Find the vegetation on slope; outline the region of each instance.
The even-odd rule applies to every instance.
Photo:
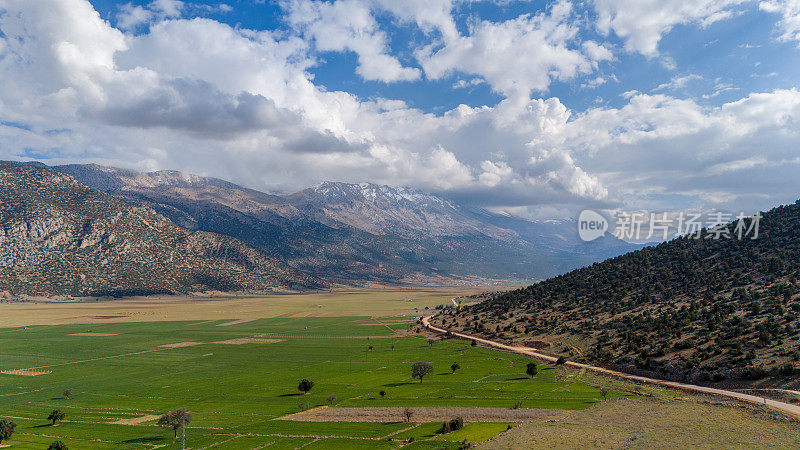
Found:
[[[710,239],[707,229],[700,238],[685,237],[630,253],[517,290],[493,295],[485,302],[436,318],[439,324],[492,338],[521,342],[540,340],[555,344],[549,350],[575,359],[604,364],[630,371],[695,382],[749,382],[765,378],[797,386],[797,362],[800,358],[800,300],[797,295],[800,272],[800,201],[793,205],[780,207],[763,214],[758,239]]]

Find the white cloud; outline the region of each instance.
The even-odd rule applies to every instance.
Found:
[[[610,58],[607,49],[596,44],[587,44],[586,48],[589,58],[577,48],[571,48],[569,44],[576,44],[579,27],[571,22],[572,14],[570,3],[562,1],[552,5],[547,12],[523,16],[500,23],[480,21],[472,25],[469,35],[449,38],[440,49],[430,45],[416,53],[428,78],[436,80],[458,72],[477,75],[485,79],[493,89],[507,97],[527,99],[531,91],[546,91],[553,79],[568,80],[592,70],[596,61]]]
[[[394,99],[361,100],[346,92],[325,90],[315,85],[309,70],[317,63],[313,45],[295,35],[236,28],[207,19],[152,20],[141,34],[125,34],[104,21],[85,0],[63,0],[52,5],[20,0],[6,0],[0,3],[9,13],[0,16],[0,157],[19,159],[36,154],[54,157],[56,161],[87,161],[138,168],[172,168],[223,177],[260,189],[295,190],[323,180],[366,181],[419,187],[447,193],[476,203],[513,210],[538,204],[556,211],[564,205],[609,204],[635,195],[646,208],[649,194],[668,194],[712,202],[742,202],[763,205],[765,192],[774,200],[789,200],[797,194],[786,180],[796,178],[800,162],[795,155],[800,141],[800,93],[793,89],[753,94],[715,108],[706,108],[693,101],[628,91],[621,107],[571,111],[559,98],[531,99],[528,94],[560,78],[600,83],[596,64],[614,58],[606,45],[581,43],[570,10],[562,3],[545,13],[497,23],[476,20],[464,37],[448,29],[447,13],[426,19],[411,6],[396,6],[399,20],[424,23],[438,46],[423,53],[427,76],[464,73],[464,85],[485,81],[508,97],[493,106],[458,106],[442,114],[427,113]],[[385,39],[368,10],[360,10],[362,15],[338,18],[330,40],[336,48],[352,45],[366,55],[376,48],[354,43],[357,33],[340,35],[339,25],[365,31],[365,41]],[[310,4],[313,19],[305,24],[329,23],[337,11],[328,11],[325,19],[315,15],[319,5]],[[448,2],[429,2],[434,11],[450,11]],[[715,80],[717,91],[732,88]],[[392,8],[375,2],[369,8]]]
[[[155,0],[144,6],[134,6],[131,2],[121,5],[116,17],[118,26],[123,30],[132,30],[142,25],[155,21],[180,17],[184,8],[184,2],[177,0]]]
[[[369,6],[358,0],[337,0],[331,3],[311,0],[293,0],[283,5],[289,12],[287,19],[292,25],[311,39],[320,51],[352,51],[358,55],[358,65],[356,72],[366,80],[377,80],[385,82],[410,81],[418,79],[421,74],[418,68],[404,67],[397,58],[388,54],[387,36],[380,30],[371,12]]]
[[[639,0],[635,1],[623,0],[594,0],[594,8],[598,15],[597,28],[604,35],[612,31],[625,41],[625,49],[632,52],[638,52],[648,56],[658,56],[658,45],[663,35],[667,33],[675,26],[681,24],[697,24],[704,27],[729,17],[734,13],[733,7],[746,0]]]
[[[759,2],[759,9],[767,12],[781,15],[781,19],[778,24],[782,31],[780,38],[783,41],[797,41],[800,47],[800,0],[768,0]]]
[[[663,83],[657,86],[653,91],[667,90],[672,91],[682,89],[688,85],[691,81],[700,80],[704,78],[700,75],[694,74],[689,74],[684,76],[676,76],[672,78],[669,82]]]

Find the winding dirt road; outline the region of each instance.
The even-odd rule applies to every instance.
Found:
[[[773,408],[800,419],[800,406],[752,395],[726,390],[639,376],[576,362],[566,361],[565,365],[588,370],[598,373],[610,375],[620,378],[638,382],[652,384],[696,392],[723,396]],[[422,325],[428,329],[440,333],[445,333],[449,331],[453,335],[466,339],[470,339],[493,347],[532,357],[549,362],[555,362],[558,358],[537,352],[533,349],[526,347],[511,346],[497,342],[436,327],[430,324],[430,316],[422,317]]]

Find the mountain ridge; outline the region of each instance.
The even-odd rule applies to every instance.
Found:
[[[85,186],[69,176],[40,165],[0,162],[0,290],[11,296],[28,295],[113,296],[205,291],[265,291],[322,287],[323,283],[233,238],[202,231],[191,231],[178,226],[146,206],[138,206]]]
[[[543,278],[620,254],[636,247],[610,237],[588,244],[581,242],[572,224],[537,223],[475,209],[418,189],[363,183],[326,182],[288,195],[268,194],[217,179],[186,175],[173,171],[143,173],[94,165],[68,165],[53,167],[96,188],[129,201],[147,205],[184,227],[215,232],[235,237],[313,275],[342,282],[413,282],[439,280],[446,283],[498,279],[526,280]]]

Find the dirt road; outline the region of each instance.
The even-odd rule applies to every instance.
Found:
[[[768,406],[793,416],[800,418],[800,406],[743,393],[683,383],[669,381],[633,375],[600,367],[575,362],[567,361],[565,365],[588,370],[598,373],[605,374],[637,382],[646,383],[703,393],[723,396],[757,404]],[[516,347],[485,339],[436,327],[430,324],[431,315],[422,318],[422,325],[430,330],[441,333],[449,331],[454,335],[466,339],[473,339],[478,342],[494,347],[543,360],[549,362],[555,362],[558,358],[540,353],[526,347]]]

